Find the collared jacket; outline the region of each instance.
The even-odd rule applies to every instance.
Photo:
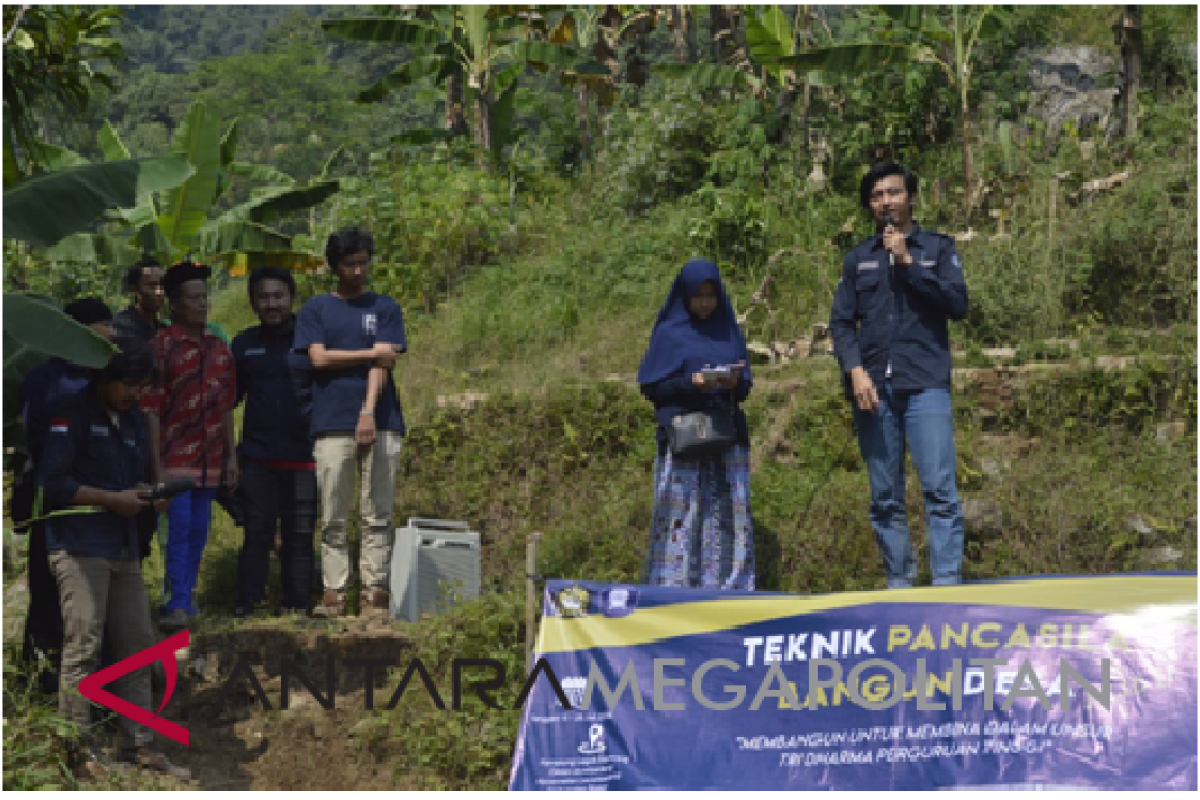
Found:
[[[308,463],[313,461],[312,443],[302,402],[297,396],[297,377],[292,374],[298,367],[292,351],[293,332],[290,327],[279,333],[261,325],[245,329],[234,338],[231,348],[236,366],[237,403],[246,402],[239,453],[244,458],[260,461],[280,461]]]
[[[90,380],[92,370],[71,363],[55,356],[29,372],[22,387],[22,414],[28,450],[35,469],[40,464],[49,428],[51,410],[65,398],[77,394],[85,388]]]
[[[877,384],[890,375],[893,389],[899,392],[914,392],[932,388],[950,388],[951,372],[948,320],[962,320],[968,312],[968,295],[960,259],[950,237],[914,225],[906,239],[911,265],[891,264],[881,236],[871,236],[847,253],[832,307],[829,327],[836,354],[844,374],[861,365]]]
[[[130,307],[115,314],[113,318],[113,327],[117,338],[130,338],[140,340],[149,344],[158,331],[168,326],[160,320],[156,320],[154,324],[148,323],[136,307]]]
[[[60,402],[52,411],[41,469],[41,481],[46,511],[71,509],[70,502],[82,485],[112,491],[123,491],[148,482],[150,450],[147,429],[141,411],[135,407],[118,415],[116,425],[104,407],[97,386],[91,384],[81,392]],[[65,551],[72,555],[131,561],[141,557],[137,517],[125,518],[108,510],[52,517],[47,522],[47,547],[50,552]]]

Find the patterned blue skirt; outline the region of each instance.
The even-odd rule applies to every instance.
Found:
[[[750,511],[750,485],[749,448],[735,445],[717,456],[697,459],[677,459],[668,450],[655,461],[655,504],[650,546],[646,561],[644,582],[649,585],[737,590],[753,590],[755,579],[752,526]]]

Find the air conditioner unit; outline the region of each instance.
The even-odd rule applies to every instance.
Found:
[[[406,527],[396,530],[390,573],[391,614],[393,618],[416,622],[424,614],[444,610],[447,604],[446,589],[461,598],[474,598],[480,594],[481,576],[480,533],[470,531],[467,523],[423,518],[410,518]]]

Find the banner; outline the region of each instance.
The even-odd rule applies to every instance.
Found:
[[[1197,575],[1161,574],[1024,578],[959,586],[806,596],[679,589],[557,580],[548,582],[537,652],[546,665],[524,707],[510,785],[513,790],[629,789],[754,790],[921,790],[960,787],[1154,789],[1197,789]],[[549,678],[557,680],[573,710],[564,710]]]

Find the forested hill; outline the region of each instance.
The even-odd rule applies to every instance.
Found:
[[[248,161],[268,164],[301,180],[318,174],[329,154],[342,146],[350,158],[364,164],[369,153],[387,146],[392,134],[407,127],[436,125],[436,108],[403,94],[378,105],[355,105],[353,91],[387,73],[408,54],[404,48],[353,43],[326,37],[319,28],[320,20],[372,13],[366,6],[239,6],[125,6],[125,23],[116,35],[126,52],[115,91],[99,99],[84,127],[70,132],[78,150],[98,156],[94,136],[104,118],[110,120],[133,155],[159,154],[169,147],[172,133],[195,100],[205,101],[226,122],[243,119],[238,156]]]
[[[293,28],[304,19],[318,19],[332,10],[320,5],[296,6],[272,5],[210,5],[200,6],[178,5],[136,5],[122,7],[128,27],[122,35],[131,70],[146,66],[162,74],[190,73],[206,59],[259,53],[265,50],[276,32]]]

